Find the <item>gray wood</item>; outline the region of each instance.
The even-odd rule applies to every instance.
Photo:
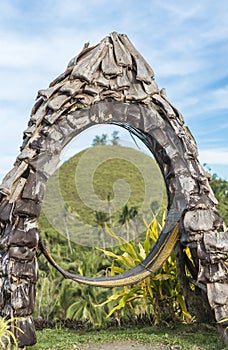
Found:
[[[21,228],[15,228],[12,232],[9,240],[9,244],[12,246],[24,247],[25,246],[31,248],[36,248],[38,247],[39,237],[40,239],[38,229],[33,228],[28,231],[25,231],[24,227]]]
[[[64,73],[63,73],[59,76],[53,81],[50,83],[49,87],[51,87],[65,80],[66,82],[68,78],[72,72],[73,67],[67,67],[67,68]]]
[[[70,100],[70,99],[71,98],[66,95],[57,95],[48,102],[47,106],[51,109],[55,111],[60,109],[66,102]]]
[[[117,90],[124,90],[129,88],[130,86],[130,82],[128,78],[126,69],[123,68],[123,74],[119,76],[118,75],[116,79],[115,80],[115,85]],[[114,84],[113,85],[114,87]]]
[[[12,286],[12,291],[11,298],[12,308],[14,309],[16,317],[21,316],[21,317],[30,315],[34,312],[35,300],[35,284],[27,281],[21,281],[17,284]]]
[[[35,327],[34,322],[32,316],[28,316],[30,317],[23,317],[19,319],[16,321],[16,325],[22,332],[16,329],[15,332],[18,342],[19,347],[24,347],[25,345],[27,346],[35,344],[37,340],[36,338]]]
[[[26,199],[18,199],[15,203],[15,207],[13,213],[15,214],[13,215],[32,217],[30,218],[39,217],[41,210],[41,204],[38,202],[32,200]]]
[[[9,256],[11,259],[20,260],[18,261],[25,260],[32,261],[34,258],[36,254],[36,250],[35,248],[31,249],[27,247],[21,247],[13,246],[9,248]],[[22,258],[23,256],[23,260]]]
[[[142,117],[143,115],[144,125],[143,130],[145,130],[147,132],[153,129],[158,128],[164,128],[165,126],[165,122],[156,109],[152,108],[149,105],[148,108],[142,108],[141,111]],[[152,118],[150,117],[153,116]]]
[[[126,101],[142,101],[148,97],[146,92],[144,90],[141,83],[137,81],[134,74],[130,71],[127,72],[129,73],[127,73],[129,81],[131,81],[130,88],[124,91],[124,96],[125,94]]]
[[[35,124],[36,124],[36,126],[40,124],[46,114],[47,109],[47,105],[44,101],[39,107],[34,114],[32,114],[31,118],[31,122]]]
[[[228,250],[228,231],[223,231],[225,232],[208,232],[208,234],[204,236],[204,242],[206,251],[211,252],[218,252],[216,251],[223,252],[227,252]]]
[[[157,85],[155,81],[153,80],[152,79],[151,83],[148,84],[144,82],[142,82],[143,86],[144,89],[147,94],[150,95],[158,94],[159,92],[158,86]]]
[[[137,70],[136,78],[141,81],[143,81],[146,83],[151,83],[154,76],[154,72],[138,51],[136,49],[130,41],[126,35],[122,35],[121,34],[120,39],[124,45],[134,58],[136,65],[136,72]]]
[[[82,81],[78,79],[74,80],[67,81],[64,85],[63,84],[59,91],[63,93],[70,94],[72,96],[73,96],[80,91],[81,91],[82,87],[85,86],[85,82]]]
[[[87,93],[93,96],[97,96],[102,90],[102,88],[98,86],[90,85],[86,84],[83,90],[85,94],[86,93],[87,95]]]
[[[154,94],[152,97],[153,100],[158,102],[164,109],[168,117],[172,119],[172,118],[176,118],[176,116],[175,112],[168,102],[165,100],[164,99],[161,95],[157,94]]]
[[[127,66],[132,67],[132,60],[130,52],[127,49],[123,44],[119,38],[118,34],[116,32],[112,32],[110,36],[112,40],[115,57],[117,65],[122,66]]]
[[[121,92],[117,91],[109,90],[105,90],[100,93],[100,99],[103,100],[107,99],[108,98],[112,98],[117,101],[121,101],[123,99],[122,94]]]
[[[46,89],[39,90],[38,92],[38,96],[45,97],[43,98],[47,99],[51,98],[53,94],[61,88],[62,85],[63,87],[64,82],[63,82],[56,84],[53,86]]]
[[[99,66],[107,52],[108,48],[104,39],[99,46],[95,47],[95,49],[84,57],[82,57],[81,61],[73,68],[72,75],[71,73],[72,78],[77,78],[88,81],[89,83],[91,82],[93,77],[93,73],[97,70]]]
[[[184,219],[184,223],[186,230],[193,231],[208,231],[212,229],[213,229],[214,218],[213,213],[211,210],[205,210],[207,209],[201,210],[200,209],[196,210],[188,211],[185,215]]]
[[[110,85],[109,78],[104,77],[103,72],[101,71],[96,71],[98,72],[94,72],[93,79],[93,83],[96,87],[96,85],[104,87],[109,88],[109,83]]]
[[[11,191],[13,185],[27,169],[28,165],[25,161],[20,161],[19,163],[15,165],[13,169],[5,176],[2,183],[0,187],[0,191],[8,195]]]
[[[30,280],[32,283],[36,283],[38,279],[38,265],[37,260],[34,256],[34,259],[30,260],[31,261],[23,260],[11,261],[10,266],[10,271],[11,275],[19,279],[21,278],[26,280]]]
[[[107,52],[102,61],[102,63],[101,68],[104,75],[105,76],[114,76],[121,75],[122,73],[122,67],[117,65],[117,64],[114,57],[113,46],[112,44],[108,44],[107,46],[108,48]]]
[[[7,200],[3,200],[1,204],[0,205],[0,221],[3,223],[10,222],[14,205],[14,203],[11,203]]]

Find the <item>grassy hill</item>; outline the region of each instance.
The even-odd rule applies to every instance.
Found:
[[[166,194],[164,181],[155,159],[137,150],[130,148],[118,146],[94,146],[77,154],[64,163],[60,167],[48,181],[47,186],[42,213],[39,222],[40,229],[44,232],[60,233],[64,235],[69,234],[73,241],[83,241],[86,234],[87,240],[90,240],[89,235],[93,236],[97,233],[97,228],[101,228],[106,220],[113,227],[117,227],[117,233],[121,225],[119,222],[121,214],[127,209],[136,208],[139,215],[139,219],[143,224],[143,218],[152,219],[153,215],[151,208],[155,211],[160,209],[164,210],[166,205]]]

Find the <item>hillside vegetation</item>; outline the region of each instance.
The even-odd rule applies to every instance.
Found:
[[[227,181],[220,178],[215,174],[212,176],[212,180],[210,184],[215,195],[218,201],[218,209],[221,216],[225,222],[228,227],[228,183]]]
[[[143,219],[149,218],[153,218],[153,214],[160,210],[164,211],[166,206],[166,194],[164,181],[159,168],[155,160],[147,155],[134,149],[115,145],[117,146],[100,146],[92,147],[77,154],[63,164],[48,181],[47,186],[42,213],[39,221],[39,225],[42,232],[49,232],[56,233],[57,231],[65,236],[67,231],[73,241],[86,245],[85,235],[93,227],[102,229],[106,221],[112,226],[117,228],[126,223],[121,218],[125,212],[135,208],[135,214],[139,213],[139,219],[143,224]],[[87,237],[87,240],[92,238]]]

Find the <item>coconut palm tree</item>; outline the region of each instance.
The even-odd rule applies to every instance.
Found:
[[[138,213],[137,207],[133,206],[129,209],[127,203],[122,209],[122,210],[119,217],[118,223],[122,224],[120,225],[125,225],[126,229],[126,237],[129,242],[130,235],[129,237],[129,224],[130,220],[134,218]]]
[[[109,222],[110,219],[108,214],[104,212],[98,211],[96,211],[95,214],[95,221],[97,225],[101,228],[101,239],[103,247],[104,250],[106,246],[105,241],[105,224]]]

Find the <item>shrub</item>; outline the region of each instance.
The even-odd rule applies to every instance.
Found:
[[[8,348],[12,342],[16,347],[17,349],[18,345],[15,335],[11,329],[11,325],[15,320],[16,322],[16,318],[5,319],[7,318],[5,317],[1,317],[0,320],[0,349],[8,349]],[[19,328],[14,325],[15,326],[13,327],[22,332]]]
[[[178,318],[185,322],[191,322],[192,318],[187,309],[178,278],[176,263],[174,254],[172,254],[160,269],[154,274],[137,284],[120,288],[115,288],[112,295],[104,302],[99,306],[115,303],[107,317],[121,311],[123,315],[130,312],[132,315],[139,316],[146,313],[151,322],[157,324],[161,322],[169,322]],[[120,245],[120,254],[116,254],[110,251],[102,250],[105,254],[113,259],[108,271],[112,275],[122,273],[126,270],[134,267],[144,260],[157,240],[161,227],[155,218],[151,225],[147,225],[146,236],[143,244],[141,243],[135,244],[117,236],[107,225],[106,228],[110,235],[118,241]]]

